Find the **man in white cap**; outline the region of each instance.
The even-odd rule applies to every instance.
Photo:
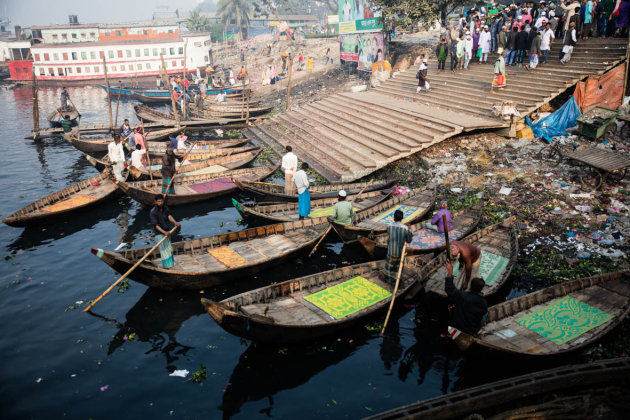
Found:
[[[491,35],[489,29],[487,25],[485,25],[479,37],[479,46],[482,50],[482,54],[479,58],[479,63],[483,63],[487,62],[487,58],[491,48]]]
[[[430,91],[430,85],[427,76],[428,72],[427,59],[423,58],[421,63],[420,63],[416,77],[418,80],[418,84],[417,88],[416,93],[420,93],[423,86],[427,91]]]
[[[338,196],[339,201],[335,204],[332,215],[332,221],[340,225],[347,226],[351,225],[356,217],[356,213],[354,211],[352,203],[347,201],[347,194],[345,190],[340,190]]]

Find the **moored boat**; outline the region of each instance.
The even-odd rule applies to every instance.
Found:
[[[385,260],[380,260],[336,269],[290,280],[257,289],[216,302],[202,298],[202,303],[209,314],[223,329],[238,336],[261,342],[268,342],[276,344],[304,341],[335,333],[340,330],[364,322],[369,317],[388,309],[392,296],[394,286],[380,279],[385,265]],[[401,302],[403,297],[411,288],[419,278],[417,272],[423,261],[421,257],[406,257],[395,302]]]
[[[54,111],[47,116],[47,119],[52,127],[61,127],[60,122],[64,119],[66,115],[69,116],[73,127],[78,125],[78,120],[79,114],[75,107],[71,105],[67,109],[59,108]]]
[[[323,185],[317,186],[311,185],[309,188],[310,195],[312,200],[316,199],[325,198],[337,197],[340,190],[345,190],[347,194],[356,194],[365,188],[364,192],[380,190],[393,186],[396,181],[393,179],[387,179],[371,183],[367,182]],[[298,197],[297,192],[291,196],[284,193],[284,186],[278,184],[259,182],[249,182],[241,180],[236,180],[237,185],[240,189],[253,194],[257,200],[271,202],[290,201],[297,201]]]
[[[241,179],[255,181],[261,180],[275,173],[279,166],[265,166],[259,167],[231,170],[216,174],[192,175],[179,175],[174,178],[172,184],[175,194],[168,194],[167,201],[169,206],[181,205],[205,200],[215,197],[225,195],[237,190],[236,180]],[[162,193],[162,179],[150,181],[118,182],[119,188],[133,199],[143,204],[153,206],[155,195]]]
[[[98,153],[107,152],[109,143],[113,142],[113,137],[97,138],[81,138],[80,134],[76,130],[65,135],[64,138],[77,149],[85,153]],[[171,134],[175,134],[182,129],[176,128],[167,128],[160,130],[156,130],[148,133],[147,137],[147,141],[154,141],[166,138]]]
[[[536,356],[552,356],[575,351],[596,342],[624,320],[630,313],[630,271],[627,270],[564,282],[493,306],[488,309],[488,322],[482,327],[477,336],[470,335],[449,326],[450,336],[463,351],[472,347],[517,355]]]
[[[130,278],[148,286],[168,290],[195,290],[227,283],[238,279],[243,280],[259,272],[279,264],[296,254],[310,249],[326,232],[329,225],[326,218],[318,218],[253,228],[201,238],[172,243],[174,266],[169,269],[162,268],[160,254],[157,249],[129,275]],[[149,251],[151,247],[146,247],[116,252],[93,248],[92,252],[118,272],[124,273]]]
[[[298,211],[298,203],[289,203],[285,202],[275,203],[261,203],[260,205],[248,206],[240,203],[233,199],[233,204],[244,217],[252,217],[259,218],[268,222],[281,222],[298,220],[299,216]],[[362,193],[357,201],[353,202],[356,199],[357,195],[347,196],[347,201],[352,202],[355,213],[361,214],[389,197],[393,189],[387,189],[366,193]],[[311,212],[308,217],[313,218],[331,216],[333,212],[334,206],[338,201],[338,198],[327,198],[323,199],[311,200]]]
[[[415,189],[403,194],[391,197],[390,199],[357,216],[354,224],[347,226],[333,223],[333,227],[342,240],[346,243],[356,241],[359,235],[372,237],[377,234],[385,233],[388,225],[394,223],[393,215],[395,211],[400,210],[404,213],[403,223],[407,224],[415,222],[421,219],[433,208],[436,195],[436,191],[435,187],[431,187],[424,189]]]
[[[413,236],[412,242],[407,245],[407,249],[409,253],[422,253],[442,251],[445,247],[445,235],[443,234],[426,228],[424,221],[409,226]],[[483,204],[478,204],[465,209],[460,210],[452,213],[452,218],[451,227],[449,230],[449,240],[459,240],[466,237],[475,230],[481,220],[483,208]],[[387,252],[387,233],[377,235],[372,241],[370,238],[361,238],[360,242],[364,247],[373,257],[380,258],[384,258]]]
[[[194,160],[205,159],[226,155],[261,149],[260,147],[255,146],[235,147],[239,144],[247,144],[247,141],[235,142],[218,140],[220,141],[195,142],[191,144],[185,149],[174,149],[174,153],[179,156],[188,155],[188,159]],[[148,148],[151,156],[159,157],[163,156],[166,151],[168,146],[168,142],[150,142]]]
[[[18,227],[26,226],[39,223],[44,223],[93,206],[115,196],[119,191],[116,185],[111,179],[111,173],[106,172],[69,186],[63,189],[38,200],[13,213],[2,221],[8,225]]]

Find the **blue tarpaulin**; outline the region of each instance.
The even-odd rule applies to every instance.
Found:
[[[525,117],[525,120],[532,130],[535,137],[544,139],[551,144],[553,136],[560,136],[567,135],[566,129],[577,125],[576,119],[582,115],[574,97],[572,96],[564,105],[553,113],[534,124],[528,116]]]

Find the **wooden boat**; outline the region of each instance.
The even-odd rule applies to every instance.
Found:
[[[233,139],[223,139],[211,140],[197,141],[187,140],[186,142],[189,147],[194,144],[193,151],[199,150],[210,150],[218,148],[229,148],[240,147],[250,142],[252,139],[244,138],[235,138]],[[148,148],[152,154],[154,149],[162,152],[166,150],[165,143],[161,141],[148,141]]]
[[[206,106],[203,110],[198,110],[191,107],[190,114],[192,120],[199,119],[204,120],[214,118],[243,118],[246,112],[246,108],[237,102],[231,102],[226,104],[210,105]],[[252,117],[258,116],[269,112],[274,108],[270,106],[255,106],[250,103],[249,108],[249,116]]]
[[[166,104],[171,103],[171,98],[168,90],[163,91],[161,90],[157,90],[152,92],[148,91],[132,91],[131,97],[144,103],[162,103]],[[227,96],[228,101],[233,98],[237,98],[242,101],[242,88],[234,89],[234,86],[226,90]],[[219,92],[208,94],[208,96],[216,96]],[[162,94],[164,91],[166,95]]]
[[[166,98],[166,100],[170,102],[170,92],[168,88],[164,89],[134,88],[123,86],[109,86],[109,95],[113,97],[118,97],[119,93],[121,98],[134,98],[134,92],[150,98]],[[224,91],[229,95],[232,93],[236,93],[241,94],[243,88],[247,88],[249,85],[236,84],[232,86],[222,87],[209,87],[206,92],[207,95],[216,95],[223,91]],[[101,84],[100,87],[107,92],[108,86]],[[195,92],[199,90],[193,87],[188,91]]]
[[[85,153],[92,153],[107,152],[109,143],[113,142],[113,137],[82,139],[79,134],[75,131],[63,137],[70,143],[79,150]],[[163,139],[167,137],[171,134],[177,133],[182,129],[178,128],[167,128],[165,129],[149,132],[147,136],[147,141],[153,141]]]
[[[416,253],[437,252],[445,249],[445,241],[444,234],[426,229],[424,221],[410,225],[414,237],[411,243],[406,246],[409,253]],[[483,208],[483,204],[478,204],[453,213],[449,238],[451,240],[459,240],[466,237],[475,230],[481,220]],[[364,247],[373,257],[380,258],[384,258],[387,252],[387,233],[378,235],[372,240],[365,238],[361,238],[360,242]]]
[[[358,236],[372,236],[376,234],[386,233],[387,226],[393,222],[393,212],[400,208],[405,212],[404,223],[412,223],[421,219],[433,208],[435,200],[436,192],[435,187],[431,187],[426,189],[416,189],[404,194],[392,197],[386,201],[357,216],[354,224],[350,226],[344,226],[333,222],[333,227],[342,240],[346,243],[356,241]]]
[[[47,116],[47,119],[52,127],[61,127],[60,121],[64,119],[66,115],[69,115],[73,127],[78,126],[78,120],[79,114],[75,107],[69,104],[69,109],[65,109],[59,108],[54,111]]]
[[[482,250],[482,258],[484,258],[483,253],[492,254],[487,256],[496,258],[498,262],[495,266],[496,271],[483,289],[482,295],[487,297],[497,292],[506,282],[516,262],[518,254],[518,242],[515,229],[508,225],[509,221],[500,223],[487,227],[459,240],[473,244]],[[421,269],[420,276],[427,292],[446,297],[444,289],[444,282],[447,274],[445,264],[447,256],[446,252],[443,252]],[[480,276],[486,280],[484,276],[482,271]],[[497,257],[508,259],[506,261]]]
[[[178,174],[191,176],[192,175],[216,174],[243,167],[251,163],[261,152],[263,148],[259,147],[243,153],[230,154],[213,158],[202,160],[191,160],[189,164],[177,165],[178,169]],[[128,168],[131,175],[136,179],[150,179],[149,170],[141,170],[133,166],[129,166]],[[151,166],[153,178],[162,178],[161,171],[161,164]],[[159,164],[161,161],[157,161]]]
[[[609,332],[630,314],[630,269],[561,283],[493,306],[488,309],[488,323],[482,327],[477,336],[470,335],[449,327],[450,336],[463,351],[474,347],[513,354],[532,356],[550,356],[568,353],[592,344]]]
[[[170,124],[175,120],[172,114],[168,114],[163,112],[158,111],[145,105],[138,104],[134,106],[134,110],[138,119],[150,122],[158,122],[162,123],[166,122]]]
[[[33,224],[42,223],[65,216],[74,212],[80,211],[98,204],[106,200],[115,196],[119,191],[115,183],[111,181],[111,173],[106,172],[69,186],[63,189],[38,200],[15,212],[3,220],[5,224],[17,227],[27,226]]]
[[[210,174],[185,176],[176,176],[172,183],[175,193],[168,196],[167,201],[169,206],[183,205],[228,194],[236,190],[235,179],[256,180],[261,180],[275,173],[279,166],[265,166],[227,171],[217,174]],[[145,205],[154,205],[154,196],[162,192],[162,179],[150,181],[118,182],[119,188],[133,199]]]
[[[299,252],[309,250],[326,232],[329,225],[325,217],[271,225],[173,243],[174,266],[169,269],[162,268],[159,251],[155,250],[129,277],[148,286],[168,290],[194,290],[218,285],[241,279],[245,279],[257,273],[281,263]],[[92,252],[117,271],[123,274],[151,248],[147,247],[117,252],[93,248]]]
[[[330,334],[359,323],[365,322],[366,318],[388,308],[390,303],[393,286],[379,279],[385,264],[385,260],[380,260],[336,269],[290,280],[257,289],[216,302],[201,298],[202,303],[209,314],[223,329],[235,335],[256,341],[280,344],[310,340]],[[331,314],[307,299],[313,300],[317,298],[316,293],[348,281],[356,281],[357,277],[361,283],[361,289],[370,288],[377,301],[345,316],[330,310],[338,316],[336,320]],[[418,279],[418,269],[422,262],[420,258],[407,256],[395,302],[400,302],[402,298]],[[349,298],[355,301],[362,301],[361,298]]]
[[[583,364],[563,366],[531,373],[465,389],[400,407],[368,417],[364,420],[432,419],[436,420],[485,419],[567,419],[590,418],[583,413],[607,413],[600,418],[620,419],[627,415],[627,396],[630,386],[630,358],[618,358],[596,361]],[[625,391],[611,395],[611,386],[622,387]],[[553,409],[562,409],[561,416],[553,416]],[[602,393],[601,397],[595,397],[592,393]],[[601,405],[607,405],[607,410],[600,409]],[[609,415],[616,410],[618,415]],[[541,410],[541,404],[545,406],[546,410]],[[621,400],[614,401],[620,396]],[[584,407],[590,403],[590,407]]]
[[[260,205],[249,206],[239,203],[233,198],[233,203],[237,210],[245,217],[253,217],[262,219],[268,222],[281,222],[298,220],[299,216],[298,211],[298,203],[264,203]],[[366,193],[362,193],[357,202],[353,204],[357,217],[374,206],[387,199],[394,190],[388,189]],[[328,216],[332,215],[334,205],[338,202],[338,198],[326,198],[311,201],[311,212],[308,217],[314,218]],[[347,197],[347,201],[353,201],[357,195],[352,195]]]
[[[220,112],[210,113],[206,113],[200,112],[195,109],[193,104],[190,104],[190,110],[191,120],[200,119],[205,120],[220,117],[228,116],[231,114],[238,115],[240,118],[242,111],[242,105],[238,102],[233,101],[225,105],[212,105],[206,108],[210,111],[222,111],[218,108],[220,107],[225,109],[225,115]],[[160,112],[145,105],[137,105],[133,107],[138,119],[151,122],[170,124],[174,123],[176,120],[171,113]],[[268,112],[271,108],[263,110],[258,107],[254,107],[250,102],[250,116],[254,116],[264,112]]]
[[[368,182],[339,184],[333,184],[317,186],[310,186],[309,189],[311,200],[325,198],[337,197],[340,190],[345,190],[349,195],[356,194],[367,186],[364,192],[369,192],[384,189],[393,186],[396,180],[391,179],[378,181],[368,185]],[[273,202],[288,201],[297,201],[298,197],[297,192],[291,196],[284,193],[284,186],[278,184],[237,180],[237,185],[240,189],[253,194],[259,199],[263,201]]]
[[[208,146],[194,147],[187,153],[190,148],[186,149],[174,149],[174,153],[179,156],[183,156],[188,155],[187,159],[192,160],[200,160],[246,152],[249,151],[263,149],[258,146],[234,147],[216,147],[213,145]],[[163,143],[155,147],[149,146],[149,152],[152,158],[161,158],[165,153],[167,149],[167,143]]]

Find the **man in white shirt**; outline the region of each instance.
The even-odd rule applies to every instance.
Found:
[[[571,22],[568,31],[565,35],[565,39],[564,44],[562,51],[564,55],[560,62],[563,65],[570,61],[573,50],[577,42],[577,37],[576,26],[575,22]]]
[[[215,100],[218,103],[222,103],[226,102],[226,95],[225,91],[222,90],[217,96]]]
[[[110,162],[112,162],[113,166],[113,170],[116,180],[120,181],[124,181],[125,179],[122,174],[122,172],[124,169],[124,162],[125,160],[123,147],[120,135],[115,135],[114,139],[115,140],[108,145],[108,154]]]
[[[308,169],[308,164],[304,161],[301,166],[301,169],[297,171],[293,177],[293,182],[297,188],[298,196],[298,208],[299,220],[303,220],[309,215],[311,211],[311,207],[309,187],[309,183],[307,175],[305,171]]]
[[[541,64],[545,64],[547,61],[549,51],[555,38],[554,32],[551,27],[551,23],[547,22],[544,29],[542,33],[541,43],[541,47],[542,59]]]
[[[285,174],[285,195],[295,195],[295,188],[293,182],[292,182],[294,174],[296,173],[297,169],[298,160],[296,155],[292,153],[292,147],[288,144],[285,149],[287,153],[282,157],[282,163],[281,167]]]
[[[138,169],[143,171],[145,170],[144,159],[144,155],[146,154],[146,150],[142,149],[141,145],[137,144],[139,145],[136,145],[136,150],[133,151],[131,155],[131,164]]]

